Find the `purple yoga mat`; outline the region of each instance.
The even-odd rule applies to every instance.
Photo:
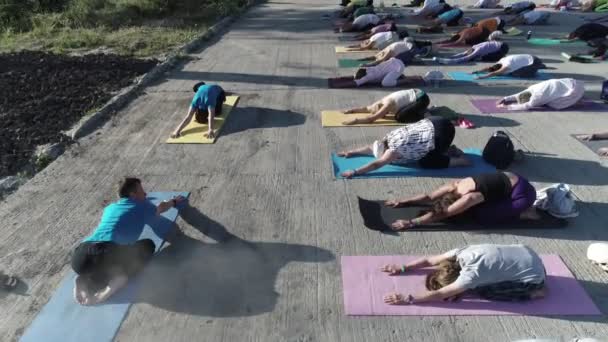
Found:
[[[383,296],[388,293],[397,291],[406,295],[410,293],[414,294],[424,291],[424,279],[430,269],[413,270],[402,276],[389,276],[379,269],[385,264],[402,264],[417,258],[417,256],[342,256],[341,261],[345,311],[347,315],[396,315],[419,316],[444,315],[602,315],[602,314],[563,262],[558,255],[543,255],[542,257],[547,273],[546,284],[547,294],[545,298],[522,302],[494,302],[472,297],[466,297],[457,302],[440,301],[414,305],[388,305],[383,302]]]
[[[526,111],[576,111],[591,112],[595,111],[600,112],[604,112],[608,111],[608,105],[607,105],[589,100],[583,100],[583,101],[574,106],[562,110],[558,110],[547,107],[539,107],[533,108]],[[472,99],[471,102],[475,108],[476,108],[483,114],[491,114],[513,112],[517,111],[511,111],[505,108],[500,108],[496,107],[496,102],[500,99],[496,98],[497,99]]]

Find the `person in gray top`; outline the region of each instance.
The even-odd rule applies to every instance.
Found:
[[[380,270],[394,276],[406,272],[410,269],[438,266],[435,270],[427,275],[426,282],[427,293],[411,294],[391,293],[384,296],[384,302],[392,305],[421,303],[435,300],[450,299],[456,299],[465,292],[470,291],[485,299],[507,301],[520,301],[543,297],[544,293],[545,269],[541,259],[532,249],[524,245],[508,245],[480,244],[452,250],[443,254],[419,259],[409,264],[403,265],[385,265]]]

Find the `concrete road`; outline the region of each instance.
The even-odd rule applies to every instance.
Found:
[[[181,232],[148,268],[141,298],[131,309],[115,340],[122,341],[506,341],[527,337],[608,336],[606,317],[349,317],[344,314],[339,263],[341,255],[378,255],[435,253],[469,243],[526,243],[542,253],[559,253],[602,311],[608,312],[608,275],[584,258],[588,243],[608,240],[608,176],[599,157],[569,136],[576,133],[608,129],[608,116],[602,113],[554,112],[481,115],[466,101],[473,96],[507,95],[524,89],[525,83],[427,88],[434,105],[446,105],[465,114],[480,127],[474,130],[457,129],[456,143],[465,147],[482,147],[493,131],[500,128],[513,135],[519,148],[537,153],[515,169],[540,186],[560,181],[571,184],[580,203],[580,214],[566,230],[494,233],[444,232],[411,232],[396,236],[379,235],[364,228],[357,209],[356,195],[368,198],[392,198],[431,190],[446,179],[411,178],[335,181],[329,157],[332,151],[373,141],[391,128],[321,128],[319,111],[366,104],[386,94],[391,90],[335,90],[326,88],[326,77],[353,72],[348,69],[339,70],[333,47],[340,42],[321,16],[332,11],[337,0],[274,0],[253,7],[221,37],[149,89],[95,133],[90,135],[0,204],[0,268],[23,278],[28,285],[27,295],[1,294],[0,341],[15,341],[53,294],[57,285],[69,270],[69,254],[72,248],[96,226],[104,206],[115,198],[115,184],[125,175],[139,176],[149,191],[178,190],[192,191],[191,208],[177,222]],[[163,142],[185,113],[192,94],[191,85],[200,80],[214,82],[241,95],[241,100],[215,145],[168,145]],[[608,63],[587,65],[563,62],[557,49],[530,46],[520,38],[509,38],[512,53],[533,53],[546,60],[561,77],[570,76],[586,80],[589,97],[598,99],[601,79],[607,75]],[[565,34],[582,22],[577,14],[556,13],[550,26],[533,29],[536,37]],[[411,66],[406,74],[421,74],[435,67]],[[438,67],[442,70],[470,70],[480,65]],[[476,12],[475,19],[489,12]]]

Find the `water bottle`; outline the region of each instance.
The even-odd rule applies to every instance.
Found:
[[[532,32],[531,30],[527,32],[527,34],[526,39],[529,40],[531,38]]]

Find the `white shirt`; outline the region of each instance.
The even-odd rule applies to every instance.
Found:
[[[376,83],[381,82],[384,77],[390,73],[398,73],[402,74],[405,69],[405,66],[401,60],[394,58],[390,58],[390,59],[375,66],[365,68],[366,72],[366,76],[362,78],[354,81],[358,86],[362,85],[366,83]]]
[[[423,6],[420,8],[414,11],[414,14],[419,15],[426,15],[433,14],[439,11],[444,5],[444,3],[440,3],[440,0],[425,0]]]
[[[541,18],[549,14],[547,13],[549,12],[535,11],[528,11],[523,14],[524,19],[527,24],[532,24],[539,20]]]
[[[518,55],[509,55],[500,59],[497,63],[506,68],[507,74],[517,70],[522,68],[533,64],[534,58],[532,55],[524,54],[520,54]]]
[[[500,0],[480,0],[472,7],[479,8],[496,8]]]
[[[413,43],[409,42],[401,41],[390,44],[387,48],[387,52],[391,53],[392,56],[397,56],[404,52],[409,51],[413,48]]]
[[[386,101],[391,101],[395,103],[397,110],[399,110],[407,105],[412,103],[416,101],[420,90],[416,89],[409,89],[407,90],[403,90],[392,93],[385,97]]]
[[[400,157],[391,163],[400,164],[407,164],[421,159],[435,148],[434,141],[434,127],[431,121],[427,119],[424,119],[415,123],[406,125],[390,132],[385,137],[388,146],[388,150],[396,152]]]
[[[377,33],[370,37],[369,40],[373,43],[374,47],[378,49],[382,49],[392,42],[399,39],[398,33],[390,31],[388,32],[383,32]]]
[[[370,25],[376,25],[380,20],[380,19],[377,15],[373,14],[364,14],[354,19],[353,24],[354,27],[358,27],[361,28]]]
[[[506,108],[510,110],[526,110],[535,107],[539,107],[545,105],[554,109],[563,109],[571,106],[577,103],[584,96],[584,82],[569,78],[553,79],[541,82],[531,86],[522,92],[505,98],[505,100],[510,101],[517,100],[518,96],[525,92],[531,92],[531,99],[527,103],[510,105]]]

